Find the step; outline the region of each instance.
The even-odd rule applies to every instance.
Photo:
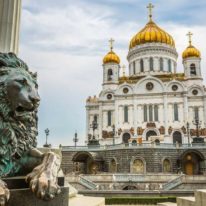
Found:
[[[202,189],[203,190],[199,190],[195,191],[195,193],[196,205],[194,206],[205,206],[206,202],[206,190]]]
[[[177,206],[177,204],[176,203],[166,202],[164,203],[159,203],[156,205],[161,206]]]
[[[196,206],[195,203],[195,197],[177,197],[177,205],[180,206]]]
[[[70,199],[69,200],[69,206],[82,206],[80,205],[85,206],[105,206],[105,198],[99,197],[94,197],[79,195],[75,195],[77,196]]]

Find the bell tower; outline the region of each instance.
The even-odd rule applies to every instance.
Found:
[[[109,40],[110,46],[110,50],[104,58],[103,61],[103,88],[110,88],[116,85],[118,85],[119,78],[120,66],[120,59],[117,54],[113,51],[113,45],[114,41],[112,38]]]
[[[192,35],[194,35],[190,32],[189,31],[187,35],[189,39],[189,45],[185,50],[182,55],[183,61],[184,71],[186,79],[187,78],[202,78],[201,71],[201,54],[199,50],[192,45]]]

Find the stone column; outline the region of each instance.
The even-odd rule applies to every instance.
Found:
[[[206,96],[204,96],[204,119],[203,117],[204,121],[204,127],[206,127]]]
[[[102,130],[103,126],[102,123],[103,118],[102,107],[102,103],[100,103],[99,108],[99,122],[98,129],[99,135],[99,139],[102,139]]]
[[[188,122],[188,103],[187,94],[185,93],[183,94],[184,102],[184,118],[183,122],[186,123]]]
[[[0,52],[13,52],[16,54],[18,54],[19,44],[19,34],[20,26],[21,6],[21,0],[0,0]]]
[[[136,137],[137,133],[137,120],[138,116],[136,115],[138,115],[137,108],[137,103],[138,102],[134,101],[134,114],[133,112],[134,116],[134,119],[133,117],[134,121],[134,134]]]
[[[167,106],[167,94],[165,94],[167,93],[163,94],[163,98],[164,108],[164,123],[165,131],[165,135],[168,135],[168,119],[167,114],[168,116],[167,108],[168,104]]]

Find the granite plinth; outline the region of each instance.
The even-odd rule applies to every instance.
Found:
[[[25,177],[17,177],[13,178],[4,178],[3,180],[6,182],[11,193],[9,203],[8,201],[8,206],[68,206],[69,192],[69,188],[66,186],[64,186],[64,177],[59,177],[58,179],[58,183],[60,187],[61,185],[61,193],[52,200],[50,201],[44,201],[37,198],[36,197],[31,191],[28,186],[28,185],[25,181]]]

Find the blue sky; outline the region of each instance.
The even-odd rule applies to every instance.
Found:
[[[80,139],[80,143],[83,144],[85,139],[85,101],[88,96],[93,95],[98,95],[101,89],[102,77],[102,59],[108,51],[108,41],[112,36],[115,40],[115,50],[121,59],[121,64],[128,65],[126,59],[129,42],[133,35],[139,31],[146,23],[148,18],[146,7],[150,1],[136,0],[47,0],[23,0],[22,11],[20,41],[20,57],[26,61],[32,70],[38,72],[39,90],[41,97],[41,104],[39,110],[39,134],[38,141],[40,147],[45,141],[45,137],[44,130],[48,127],[50,130],[49,142],[54,146],[61,144],[66,145],[71,145],[75,130],[77,130]],[[205,45],[206,22],[206,1],[202,0],[197,1],[181,0],[156,0],[151,2],[155,5],[153,16],[154,21],[162,28],[172,35],[176,43],[176,48],[179,54],[178,63],[178,71],[182,73],[183,69],[181,62],[181,54],[188,42],[186,35],[188,31],[194,32],[193,43],[202,53],[202,73],[206,80],[206,49]]]

